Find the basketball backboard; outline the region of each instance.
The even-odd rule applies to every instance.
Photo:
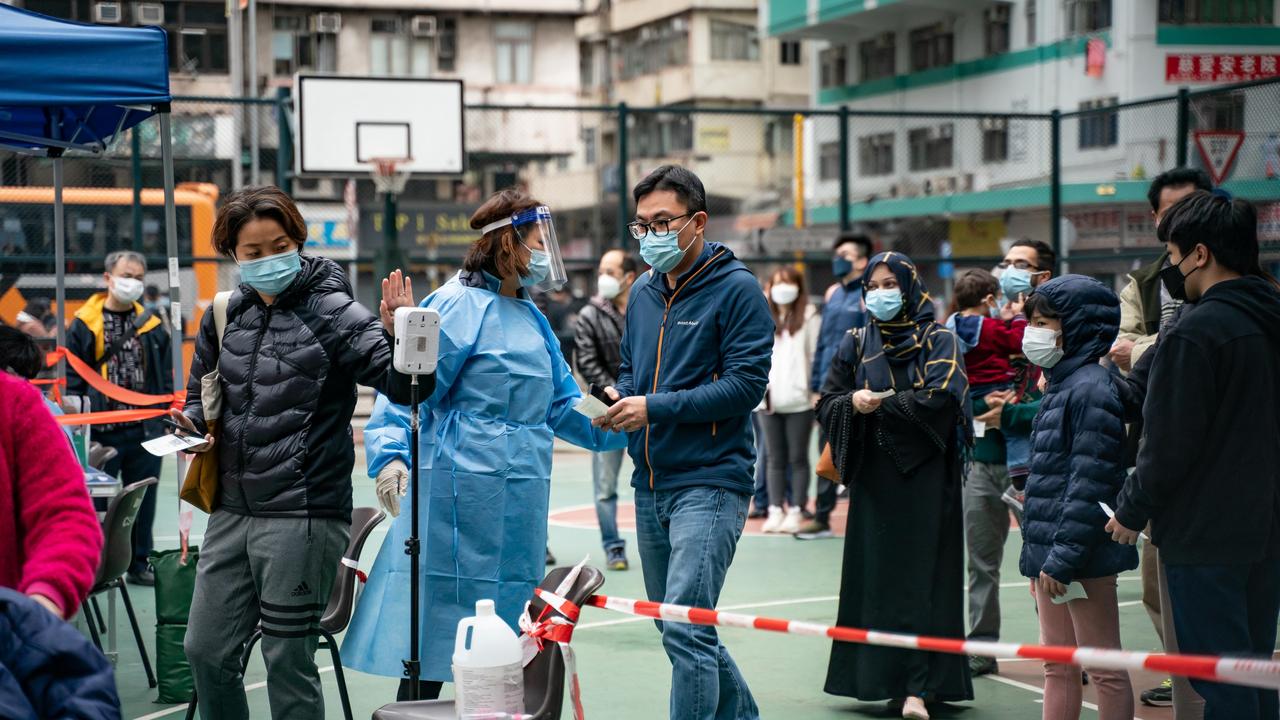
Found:
[[[349,176],[367,175],[373,158],[413,158],[400,165],[414,175],[455,175],[465,171],[463,115],[463,86],[461,81],[399,78],[296,75],[294,87],[298,143],[294,168],[300,176],[344,175]]]

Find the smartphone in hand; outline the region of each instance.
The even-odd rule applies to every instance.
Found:
[[[589,395],[596,398],[606,406],[610,406],[614,405],[616,401],[607,394],[604,389],[594,384],[589,384]]]

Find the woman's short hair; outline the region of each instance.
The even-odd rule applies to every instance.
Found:
[[[513,227],[508,225],[493,230],[483,235],[472,244],[464,260],[464,269],[469,272],[484,271],[500,279],[522,276],[528,273],[528,262],[519,251],[520,240]],[[470,228],[478,230],[489,224],[543,204],[526,193],[514,187],[496,192],[470,217]]]
[[[0,326],[0,371],[7,369],[26,379],[35,379],[44,367],[43,354],[35,340],[22,331],[6,326]]]
[[[302,247],[308,236],[305,222],[292,198],[276,186],[256,186],[241,189],[228,195],[217,214],[213,231],[213,245],[218,252],[228,257],[234,257],[240,231],[248,223],[256,219],[274,219],[283,229],[288,237]]]

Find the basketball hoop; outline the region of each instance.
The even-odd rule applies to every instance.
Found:
[[[397,195],[403,191],[408,181],[410,174],[409,170],[401,170],[397,167],[409,162],[413,158],[401,157],[376,157],[369,160],[373,167],[371,173],[373,181],[378,192],[386,194]]]

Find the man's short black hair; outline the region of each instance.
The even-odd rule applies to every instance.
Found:
[[[1186,185],[1193,185],[1197,190],[1212,191],[1213,187],[1211,179],[1203,169],[1180,167],[1162,173],[1154,178],[1150,185],[1147,196],[1153,212],[1158,210],[1161,192],[1167,187],[1176,187]]]
[[[1225,267],[1240,274],[1266,276],[1260,266],[1256,208],[1250,203],[1240,199],[1230,199],[1214,193],[1198,190],[1178,201],[1168,210],[1157,230],[1159,241],[1176,244],[1184,258],[1198,244],[1204,244],[1216,261]]]
[[[637,203],[645,196],[657,191],[672,191],[685,206],[689,214],[706,211],[706,198],[703,184],[696,174],[686,168],[676,165],[663,165],[653,171],[636,185],[633,192],[634,199]]]
[[[862,234],[849,232],[844,232],[837,236],[832,246],[833,251],[847,243],[854,243],[859,249],[861,258],[868,259],[873,255],[873,244],[871,239],[867,236]]]
[[[1038,265],[1040,270],[1045,271],[1054,271],[1056,264],[1056,254],[1052,247],[1043,241],[1023,238],[1011,244],[1011,248],[1022,247],[1029,247],[1036,251],[1038,258]]]
[[[32,337],[23,332],[9,326],[0,326],[0,371],[10,369],[18,375],[27,379],[33,379],[38,376],[44,365],[42,361],[42,353],[38,345]]]

